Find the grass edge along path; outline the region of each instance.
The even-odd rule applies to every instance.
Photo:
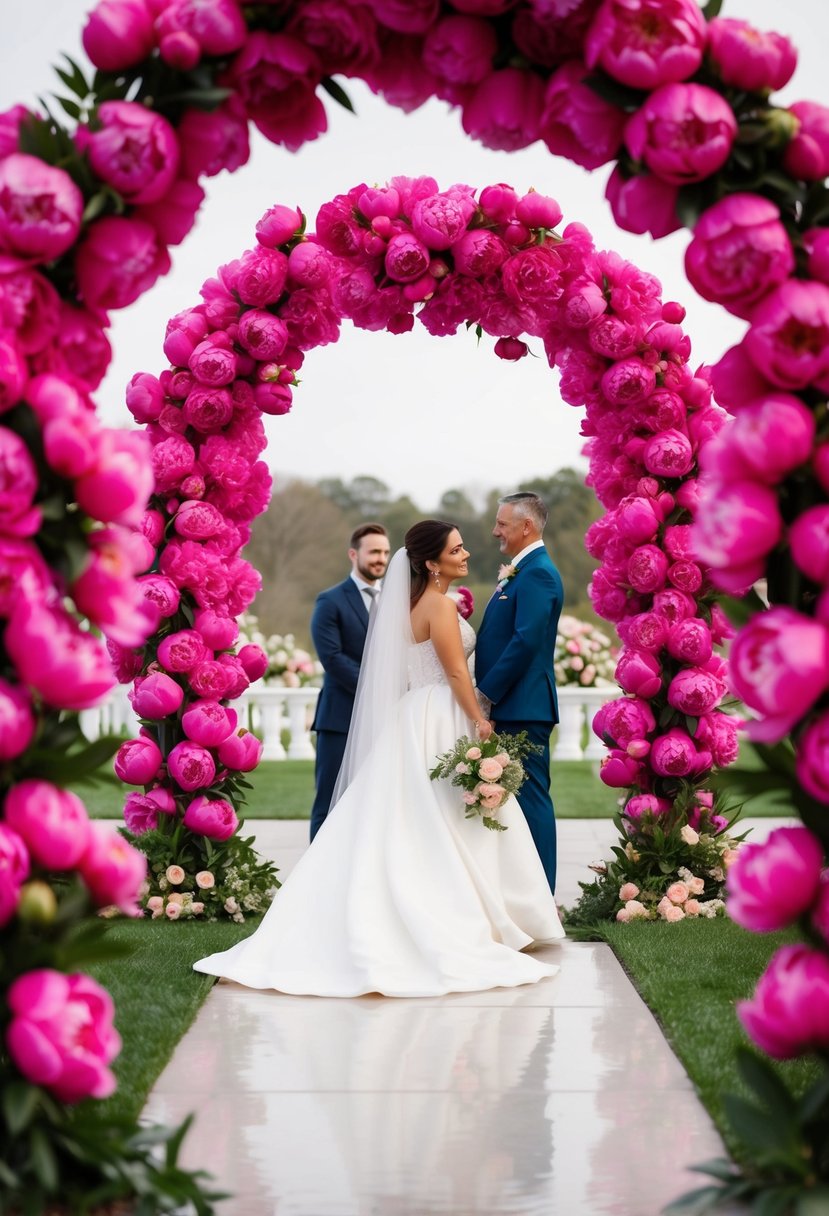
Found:
[[[599,927],[599,935],[607,942],[659,1024],[667,1040],[680,1061],[734,1158],[745,1161],[748,1157],[725,1120],[722,1098],[728,1093],[750,1096],[736,1071],[736,1047],[750,1044],[735,1013],[735,1001],[750,996],[771,955],[782,945],[797,940],[792,933],[750,934],[725,917],[714,920],[690,920],[677,923],[607,924]],[[806,1058],[773,1065],[799,1096],[816,1077],[816,1065]]]

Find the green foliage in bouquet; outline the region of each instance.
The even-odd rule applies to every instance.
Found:
[[[515,735],[493,733],[487,741],[474,740],[467,736],[460,737],[452,749],[437,758],[438,763],[430,772],[430,779],[449,779],[452,785],[462,788],[466,818],[480,817],[485,828],[497,831],[508,830],[490,812],[497,812],[511,795],[517,794],[527,775],[521,761],[532,752],[541,752],[541,748],[530,742],[526,732]]]

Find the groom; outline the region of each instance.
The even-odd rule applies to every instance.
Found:
[[[320,593],[316,601],[311,622],[312,637],[325,674],[312,728],[316,732],[315,797],[311,813],[310,836],[312,840],[326,818],[344,753],[366,638],[370,608],[377,594],[389,560],[390,548],[385,528],[379,523],[365,523],[352,532],[348,554],[352,567],[350,575],[341,583]]]
[[[497,731],[512,734],[525,730],[530,740],[544,750],[528,755],[523,762],[528,777],[517,795],[551,887],[555,890],[556,862],[556,829],[550,790],[550,734],[559,717],[554,675],[554,656],[557,628],[563,600],[563,588],[559,572],[548,556],[542,538],[549,511],[539,496],[527,491],[501,497],[493,531],[508,564],[502,567],[500,581],[486,608],[476,640],[476,686],[492,703],[491,717]]]

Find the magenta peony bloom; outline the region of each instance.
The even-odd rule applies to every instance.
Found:
[[[801,943],[780,948],[772,958],[750,1000],[738,1002],[737,1009],[738,1015],[751,1039],[766,1053],[776,1059],[788,1059],[811,1050],[823,1051],[829,1043],[829,957]]]
[[[543,315],[551,313],[562,292],[561,278],[564,268],[561,257],[551,245],[546,244],[519,251],[508,258],[501,267],[502,283],[506,295],[516,305],[528,305]]]
[[[564,64],[554,72],[547,83],[544,108],[541,121],[541,137],[551,152],[556,155],[561,155],[591,171],[616,158],[622,142],[626,117],[625,112],[599,96],[583,81],[589,73],[582,63],[574,60]]]
[[[4,805],[5,822],[22,838],[31,856],[37,863],[50,870],[68,870],[76,866],[86,850],[90,831],[88,815],[80,798],[73,793],[40,780],[26,780],[11,787]]]
[[[796,768],[798,779],[805,790],[820,802],[829,803],[829,714],[824,712],[819,714],[809,722],[798,742]]]
[[[218,747],[219,762],[234,771],[249,772],[254,770],[259,765],[264,745],[256,736],[244,729],[229,735]]]
[[[238,259],[220,268],[220,276],[227,289],[235,293],[244,304],[259,308],[276,302],[282,293],[287,277],[288,261],[286,255],[278,250],[258,246],[247,251]]]
[[[214,840],[221,841],[229,839],[237,829],[239,821],[231,804],[222,800],[210,800],[202,795],[192,800],[186,809],[183,821],[185,826],[190,830]]]
[[[601,384],[602,390],[608,401],[615,405],[633,405],[645,400],[654,389],[656,380],[654,369],[639,358],[629,358],[620,361],[609,367],[602,377]]]
[[[706,25],[701,10],[693,0],[604,0],[588,30],[584,48],[585,61],[589,68],[600,67],[616,80],[639,90],[651,90],[668,82],[685,80],[696,72],[701,63],[706,40]]]
[[[146,0],[100,0],[88,16],[82,35],[83,48],[94,66],[104,71],[116,71],[138,63],[149,55],[154,45],[153,16]]]
[[[141,645],[158,626],[159,614],[156,605],[145,597],[143,589],[134,577],[152,563],[153,549],[140,534],[112,526],[92,532],[89,538],[89,554],[83,570],[70,586],[77,609],[117,644],[129,647]]]
[[[625,691],[648,700],[655,696],[660,691],[662,683],[662,668],[657,658],[649,652],[626,648],[621,654],[617,664],[616,675],[617,682]]]
[[[711,578],[720,587],[723,578],[738,571],[745,572],[744,590],[759,578],[762,571],[762,560],[781,538],[783,528],[776,496],[772,490],[755,482],[741,481],[729,484],[716,484],[708,488],[701,501],[694,527],[694,546],[698,558],[713,568]]]
[[[511,337],[501,337],[495,344],[493,349],[496,356],[506,361],[517,361],[526,356],[529,352],[529,348],[526,343],[517,338]]]
[[[599,775],[604,784],[613,788],[625,788],[639,784],[643,770],[641,761],[631,756],[625,751],[613,748],[609,750],[601,763]]]
[[[39,530],[41,522],[41,510],[32,505],[37,489],[38,475],[34,462],[26,444],[16,432],[0,426],[0,532],[7,536],[24,538],[33,535]]]
[[[180,592],[171,579],[161,575],[150,574],[141,576],[137,581],[145,598],[155,605],[161,618],[165,619],[173,615],[178,609],[180,601]]]
[[[779,208],[759,195],[737,193],[727,196],[703,213],[694,229],[694,237],[685,253],[685,268],[690,282],[705,299],[722,304],[731,312],[745,318],[750,317],[753,306],[772,288],[786,280],[794,269],[794,253],[787,233],[780,219]]]
[[[114,759],[114,771],[122,782],[133,785],[147,785],[157,776],[163,757],[156,741],[146,735],[126,741],[119,749]]]
[[[765,612],[754,616],[739,632],[732,645],[730,656],[730,679],[736,695],[763,718],[748,724],[749,736],[765,742],[777,741],[790,731],[829,686],[829,632],[824,625],[785,606],[775,606]]]
[[[748,354],[762,375],[774,384],[786,389],[801,389],[829,372],[829,286],[818,282],[789,279],[768,294],[757,306],[752,315],[750,327],[744,341]]]
[[[239,628],[236,621],[211,609],[198,609],[195,614],[194,621],[194,627],[200,632],[208,647],[214,650],[222,650],[227,649],[234,645],[239,633]]]
[[[189,740],[204,747],[215,747],[222,743],[237,727],[237,714],[235,710],[223,706],[216,700],[199,700],[190,703],[182,716],[182,729]]]
[[[15,406],[23,399],[28,377],[25,356],[16,338],[12,334],[0,335],[0,414],[4,413]]]
[[[181,789],[189,792],[210,786],[216,775],[215,762],[210,752],[198,744],[186,740],[177,744],[170,752],[166,761],[169,774]]]
[[[126,101],[105,101],[97,109],[99,124],[94,128],[79,127],[76,139],[86,154],[93,172],[118,192],[125,201],[134,205],[155,203],[168,193],[177,175],[179,160],[178,142],[172,126],[167,120],[146,106]]]
[[[269,663],[268,656],[261,646],[254,644],[248,644],[241,648],[237,656],[249,679],[252,682],[262,677],[268,669]]]
[[[330,283],[335,273],[335,264],[329,252],[313,240],[306,240],[294,246],[288,254],[288,280],[291,285],[315,288],[324,288]]]
[[[617,746],[625,748],[631,741],[641,739],[655,729],[656,723],[653,713],[648,702],[637,697],[619,697],[605,704],[597,713],[593,719],[592,728],[595,734],[602,739],[609,738]]]
[[[626,645],[634,649],[647,651],[653,654],[658,654],[665,644],[668,631],[668,624],[663,615],[656,612],[639,613],[629,618],[623,623],[619,622],[619,633]]]
[[[651,436],[647,441],[642,452],[642,462],[650,474],[667,479],[677,479],[686,476],[694,465],[694,456],[691,443],[685,434],[675,429],[667,429]]]
[[[91,517],[102,522],[134,526],[139,524],[153,489],[153,469],[150,445],[147,435],[139,431],[101,429],[95,437],[92,463],[77,480],[75,486],[78,504]]]
[[[702,466],[719,480],[744,479],[758,480],[774,486],[798,467],[807,463],[812,454],[816,428],[814,413],[797,397],[778,390],[741,406],[733,423],[722,431],[719,437],[706,445],[702,455]]]
[[[811,101],[802,101],[789,106],[789,114],[795,119],[795,132],[785,149],[783,157],[783,167],[792,177],[810,182],[823,180],[829,172],[829,107]]]
[[[646,173],[640,173],[627,180],[618,164],[608,179],[606,186],[606,197],[611,207],[614,221],[623,230],[639,234],[648,233],[655,239],[659,239],[679,229],[682,225],[677,215],[678,188],[656,176]]]
[[[401,33],[422,34],[430,28],[437,18],[439,7],[439,0],[372,0],[371,6],[377,18],[383,25]],[[462,4],[457,4],[455,8],[462,9]]]
[[[104,1099],[116,1089],[116,1079],[108,1066],[121,1050],[121,1039],[114,1027],[114,1007],[111,997],[96,981],[83,974],[65,974],[47,968],[27,972],[17,978],[8,989],[7,997],[11,1018],[6,1034],[6,1046],[15,1065],[29,1082],[47,1088],[60,1102],[72,1104],[86,1098]]]
[[[154,672],[146,676],[136,679],[134,689],[127,695],[137,716],[151,720],[162,719],[176,712],[183,700],[184,691],[180,684],[162,672]]]
[[[667,699],[670,705],[681,712],[694,717],[698,717],[714,708],[721,699],[722,692],[716,679],[709,673],[701,668],[691,667],[682,670],[675,675],[668,686]]]
[[[191,0],[166,0],[163,6],[155,5],[160,10],[156,22],[156,33],[163,40],[182,33],[197,45],[199,59],[202,55],[211,56],[225,56],[244,46],[247,31],[244,19],[234,0],[212,0],[209,4],[195,3]]]
[[[651,594],[661,589],[665,584],[668,565],[668,560],[664,552],[657,545],[647,544],[637,548],[630,557],[627,563],[627,579],[633,589],[643,594]]]
[[[169,271],[171,264],[169,256],[152,225],[143,220],[117,216],[107,216],[91,223],[75,255],[75,265],[80,296],[89,308],[107,311],[126,307],[151,287],[159,277]]]
[[[0,821],[0,927],[4,927],[14,915],[18,907],[21,887],[30,874],[29,857],[22,837],[10,826]]]
[[[826,585],[829,581],[829,506],[822,505],[808,509],[795,520],[789,531],[789,538],[793,560],[810,579],[819,584]]]
[[[716,17],[708,23],[708,55],[725,84],[751,92],[770,92],[783,88],[793,74],[797,60],[797,52],[789,39],[776,32],[762,32],[740,19]]]
[[[412,232],[430,250],[446,250],[458,240],[466,229],[467,222],[476,209],[471,194],[452,193],[451,191],[419,199],[412,209],[411,218]]]
[[[4,639],[5,647],[23,682],[29,685],[48,704],[57,708],[78,710],[98,704],[110,693],[116,682],[105,647],[99,639],[84,630],[57,605],[48,604],[37,593],[37,589],[29,585],[17,598],[7,625]]]
[[[671,184],[680,185],[703,180],[721,168],[728,158],[737,130],[737,123],[730,105],[715,91],[703,85],[691,84],[666,84],[656,89],[627,123],[625,141],[634,159],[642,162],[658,177]]]
[[[622,813],[624,817],[632,822],[638,828],[642,821],[649,823],[657,819],[662,815],[671,810],[672,805],[670,800],[650,794],[641,794],[630,797],[625,805]]]
[[[354,6],[347,0],[310,0],[297,11],[293,11],[285,31],[298,38],[303,44],[312,48],[319,57],[326,76],[336,72],[354,76],[375,64],[380,54],[377,42],[377,27],[374,13],[365,5]]]
[[[709,627],[700,618],[686,618],[670,626],[667,637],[667,648],[672,657],[695,666],[700,666],[712,656],[712,636]]]
[[[216,109],[209,111],[191,108],[186,109],[177,130],[180,146],[182,171],[193,180],[203,176],[213,176],[225,169],[232,173],[248,161],[249,155],[248,123],[244,111],[237,98],[232,98]]]
[[[428,30],[423,47],[423,58],[426,68],[435,76],[456,85],[476,85],[490,74],[498,47],[497,38],[493,26],[488,22],[477,17],[450,15],[441,19]]]
[[[175,814],[177,809],[174,797],[168,789],[159,786],[143,794],[132,792],[125,798],[124,813],[125,828],[134,835],[140,835],[157,828],[160,814]]]
[[[37,157],[15,152],[0,160],[0,250],[25,261],[50,262],[65,253],[78,239],[84,203],[81,191],[64,170],[45,163]]]
[[[385,268],[390,278],[398,282],[408,283],[419,279],[426,273],[430,260],[429,250],[414,233],[402,232],[394,236],[389,242],[385,256]]]
[[[650,754],[650,765],[658,775],[666,777],[684,777],[696,774],[699,770],[699,755],[693,741],[685,731],[678,728],[672,728],[653,742]]]
[[[531,145],[539,138],[544,100],[544,87],[540,77],[535,72],[509,67],[495,71],[476,86],[469,100],[463,106],[462,126],[466,133],[486,146],[497,150],[512,151]]]
[[[183,242],[194,226],[198,211],[205,197],[205,191],[194,182],[184,177],[179,177],[159,200],[139,206],[134,213],[136,218],[149,222],[155,230],[161,245],[177,245]]]
[[[741,720],[719,710],[701,715],[695,734],[696,744],[711,753],[713,765],[720,768],[733,764],[737,760],[739,753],[739,741],[738,732],[743,724]]]
[[[79,864],[79,870],[93,900],[100,907],[115,905],[126,915],[137,914],[137,903],[147,869],[147,860],[144,854],[129,844],[118,832],[99,822],[91,822],[88,847]]]
[[[327,129],[325,110],[315,91],[321,77],[320,65],[315,53],[294,38],[286,35],[255,32],[248,35],[243,47],[232,63],[228,73],[227,84],[237,92],[248,115],[266,138],[295,152],[306,142],[315,139]]]

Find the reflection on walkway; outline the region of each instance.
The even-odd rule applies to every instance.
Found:
[[[683,1071],[610,952],[605,946],[567,943],[542,953],[563,966],[560,975],[535,985],[421,1000],[300,998],[251,991],[221,981],[153,1091],[146,1115],[169,1122],[196,1108],[198,1122],[185,1144],[185,1162],[208,1168],[235,1197],[224,1205],[225,1216],[410,1216],[512,1213],[518,1216],[652,1216],[691,1181],[682,1166],[722,1151]]]

